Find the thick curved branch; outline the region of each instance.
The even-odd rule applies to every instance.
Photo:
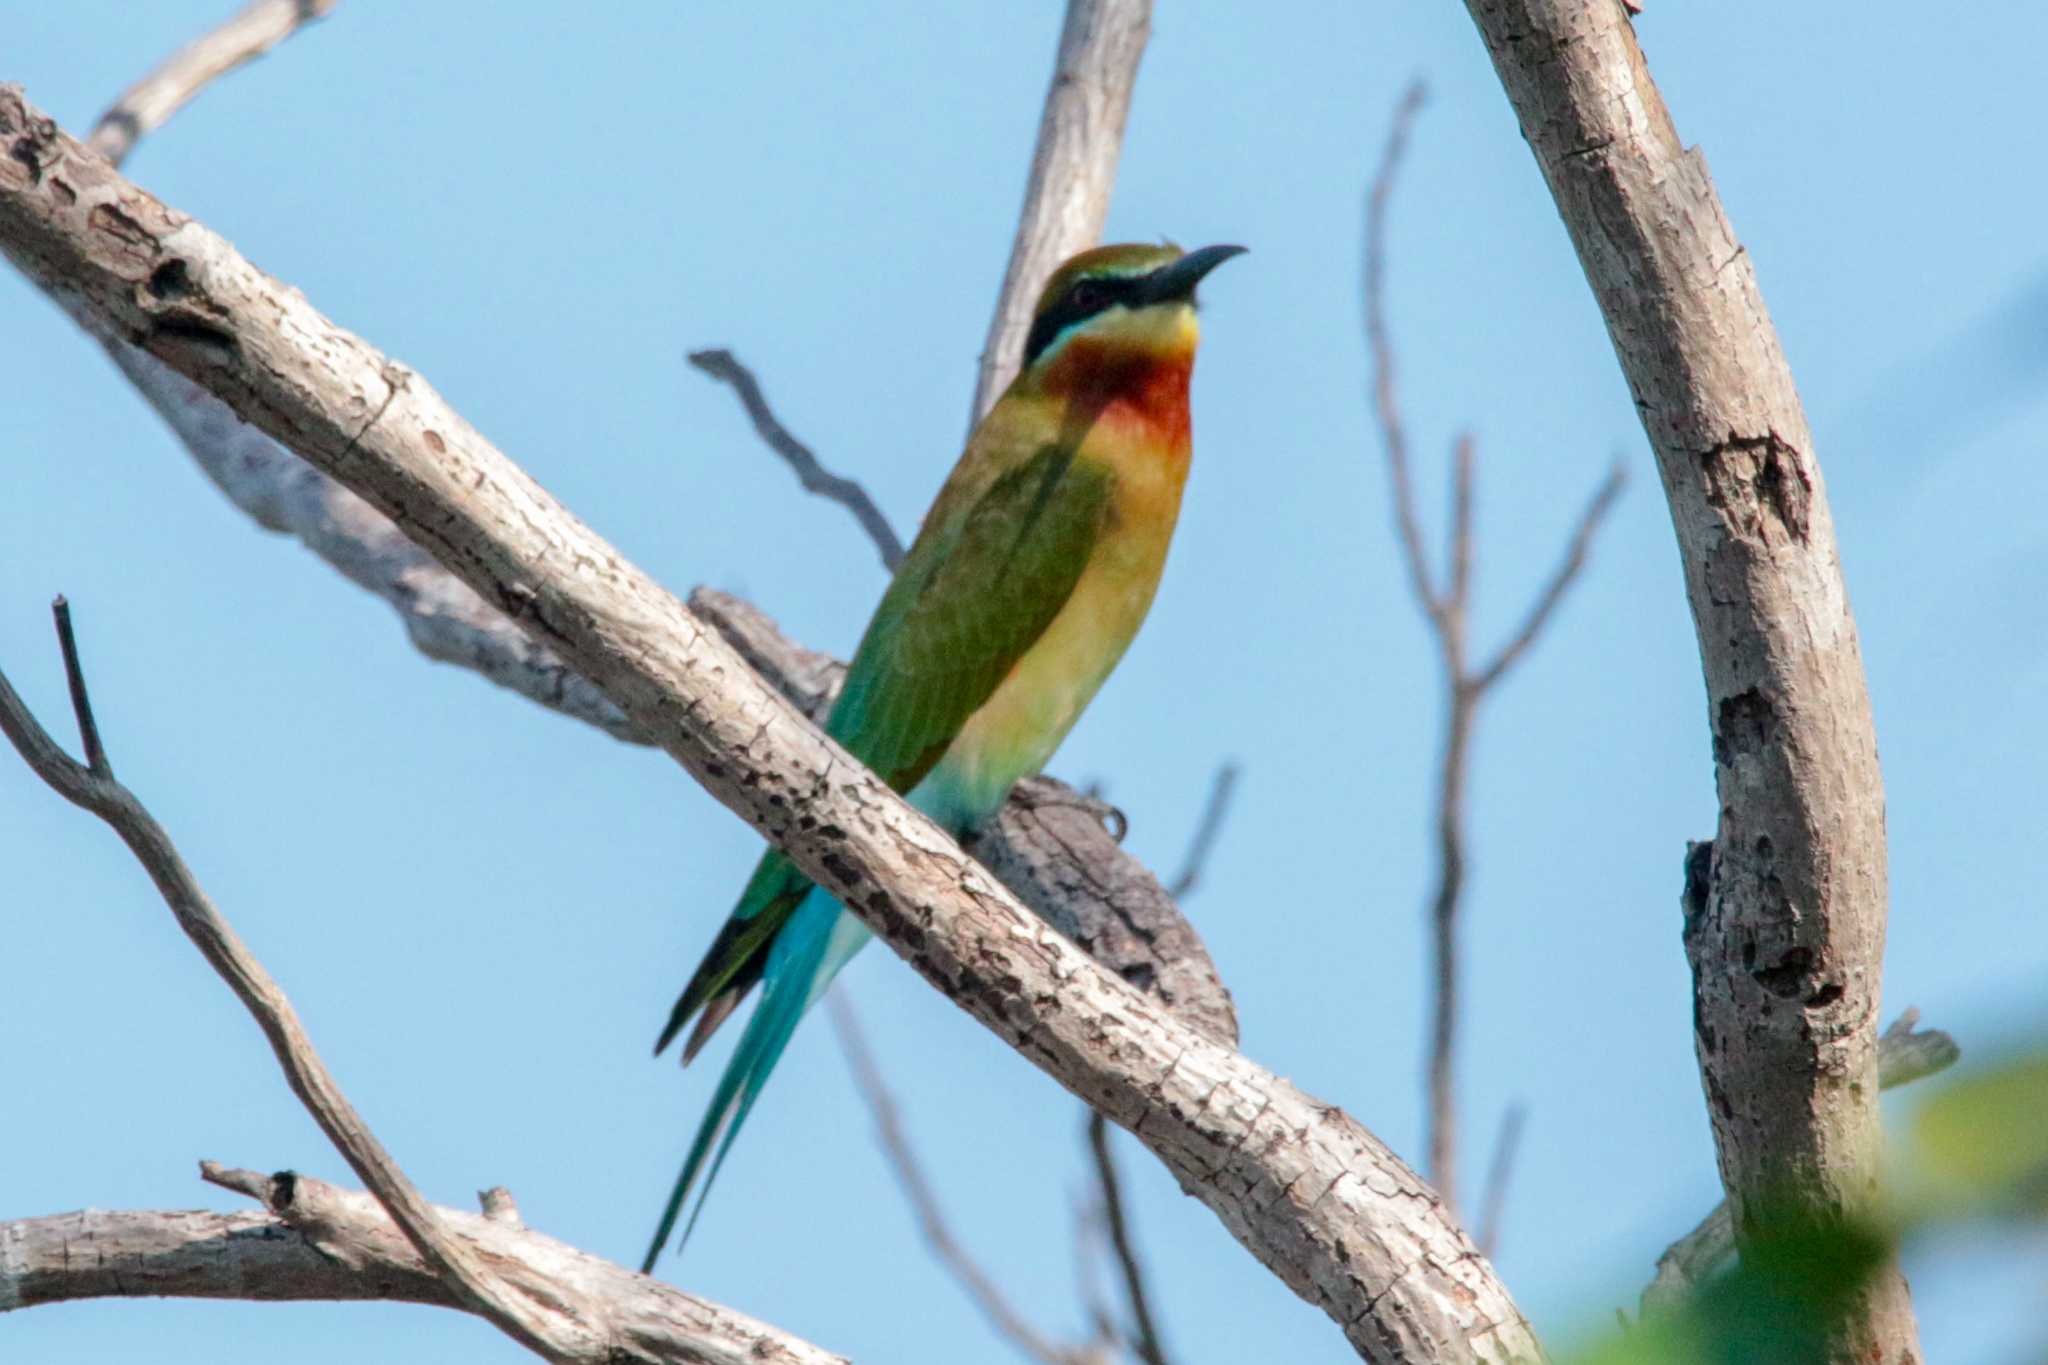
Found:
[[[96,1298],[169,1297],[262,1301],[379,1300],[468,1309],[425,1264],[374,1197],[292,1173],[267,1176],[204,1164],[208,1180],[259,1199],[266,1211],[229,1214],[199,1211],[86,1211],[0,1223],[0,1311]],[[700,1299],[538,1233],[513,1218],[431,1206],[436,1220],[522,1295],[539,1304],[601,1305],[618,1365],[843,1365],[845,1359],[725,1307]]]
[[[1766,1208],[1789,1200],[1796,1217],[1832,1220],[1868,1207],[1878,1183],[1876,1032],[1887,902],[1883,788],[1860,653],[1813,439],[1749,257],[1734,234],[1699,151],[1684,149],[1623,8],[1613,0],[1466,0],[1595,293],[1657,461],[1675,526],[1704,669],[1721,817],[1702,896],[1684,929],[1695,986],[1696,1044],[1725,1187],[1744,1235]],[[1920,1356],[1904,1279],[1885,1270],[1829,1334],[1830,1361],[1901,1362]]]
[[[87,141],[94,149],[119,166],[139,139],[163,124],[209,82],[273,49],[303,26],[330,13],[339,0],[255,0],[223,24],[187,45],[128,89],[104,114]]]
[[[1696,1227],[1665,1250],[1658,1258],[1654,1279],[1641,1295],[1640,1310],[1644,1316],[1677,1310],[1733,1260],[1738,1246],[1729,1204],[1724,1200]],[[1879,1089],[1887,1090],[1933,1075],[1954,1064],[1961,1052],[1953,1037],[1941,1030],[1918,1030],[1919,1010],[1908,1007],[1880,1037],[1878,1057]]]
[[[256,270],[217,235],[157,202],[55,128],[12,87],[0,93],[0,248],[26,274],[228,400],[237,411],[370,502],[473,588],[509,613],[603,691],[715,796],[780,846],[931,982],[1053,1078],[1137,1136],[1269,1269],[1335,1320],[1360,1352],[1382,1362],[1534,1359],[1541,1350],[1503,1285],[1427,1187],[1359,1123],[1170,1015],[1045,925],[937,828],[841,751],[754,672],[723,638],[573,516],[462,419],[420,377],[324,319],[299,295]]]
[[[1054,72],[1046,98],[1018,228],[981,359],[969,423],[970,429],[991,408],[1018,369],[1037,296],[1054,269],[1069,256],[1098,242],[1105,222],[1139,65],[1149,34],[1151,0],[1068,0]]]

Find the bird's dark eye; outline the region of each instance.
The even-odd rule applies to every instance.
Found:
[[[1085,314],[1097,311],[1110,302],[1110,291],[1101,281],[1089,279],[1081,281],[1074,286],[1069,295],[1069,306],[1078,313]]]

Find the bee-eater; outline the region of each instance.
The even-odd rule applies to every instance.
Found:
[[[845,749],[957,838],[996,814],[1012,785],[1047,762],[1132,640],[1153,599],[1177,517],[1190,457],[1189,383],[1198,336],[1193,290],[1204,275],[1244,248],[1117,245],[1085,251],[1061,265],[1044,288],[1028,333],[1020,373],[973,432],[865,630],[825,729]],[[709,1156],[706,1191],[806,1008],[871,935],[861,922],[771,846],[675,1008],[655,1047],[657,1054],[696,1017],[682,1056],[686,1064],[757,983],[763,992],[697,1131],[642,1268],[651,1270]]]

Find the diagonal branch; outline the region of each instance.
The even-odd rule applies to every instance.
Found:
[[[809,447],[792,435],[774,414],[754,374],[727,349],[706,349],[689,353],[688,362],[712,378],[732,386],[761,438],[793,469],[805,490],[847,508],[875,543],[886,570],[894,571],[904,556],[904,548],[887,519],[860,483],[826,471]]]
[[[1697,905],[1690,905],[1683,936],[1693,977],[1696,1051],[1724,1184],[1742,1237],[1761,1235],[1766,1217],[1830,1225],[1870,1208],[1880,1180],[1876,1032],[1887,909],[1884,793],[1868,692],[1819,462],[1793,377],[1766,308],[1754,266],[1727,217],[1699,150],[1684,147],[1623,7],[1608,0],[1467,0],[1467,6],[1575,247],[1657,461],[1678,542],[1704,674],[1720,816]],[[1826,1361],[1894,1365],[1921,1358],[1910,1295],[1895,1267],[1881,1270],[1826,1330]]]
[[[1492,1269],[1425,1186],[1358,1122],[1166,1013],[1136,988],[1105,971],[1025,908],[938,829],[838,748],[754,673],[720,636],[515,467],[415,374],[324,319],[302,296],[260,273],[213,232],[162,205],[63,134],[11,87],[0,90],[0,251],[44,287],[204,385],[395,521],[441,562],[592,680],[713,795],[760,830],[942,991],[1049,1075],[1137,1136],[1264,1264],[1338,1323],[1358,1352],[1383,1362],[1541,1359],[1541,1348]]]
[[[258,1200],[264,1212],[84,1211],[0,1223],[0,1311],[101,1298],[166,1297],[253,1301],[390,1301],[469,1309],[440,1276],[433,1274],[375,1197],[290,1172],[269,1176],[202,1163],[202,1178]],[[616,1365],[846,1365],[843,1358],[733,1310],[684,1293],[525,1227],[516,1217],[436,1207],[431,1209],[439,1225],[491,1264],[517,1292],[537,1302],[571,1301],[601,1307]]]
[[[339,0],[255,0],[217,28],[190,43],[128,89],[102,116],[87,142],[118,167],[141,138],[157,129],[211,81],[266,53],[307,24],[330,13]]]
[[[970,429],[986,414],[1018,369],[1037,296],[1060,261],[1098,242],[1105,221],[1138,69],[1149,34],[1151,0],[1068,0],[1055,66],[1045,103],[1016,236],[981,358],[969,422]]]
[[[1181,867],[1169,885],[1169,893],[1177,900],[1186,898],[1196,890],[1229,811],[1241,769],[1235,761],[1226,761],[1218,767],[1200,820],[1183,859]]]
[[[1053,1342],[1034,1328],[1008,1300],[995,1280],[957,1240],[902,1126],[898,1109],[875,1063],[850,998],[843,987],[829,992],[826,1003],[856,1087],[876,1123],[879,1143],[917,1219],[921,1231],[935,1258],[951,1273],[997,1333],[1023,1355],[1044,1365],[1094,1365],[1100,1352]]]

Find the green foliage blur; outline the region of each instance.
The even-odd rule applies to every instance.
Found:
[[[1746,1245],[1738,1265],[1704,1285],[1677,1311],[1654,1313],[1564,1358],[1576,1365],[1802,1365],[1823,1359],[1822,1328],[1902,1243],[1940,1228],[1981,1220],[2048,1219],[2048,1046],[2037,1045],[1979,1065],[1938,1085],[1916,1111],[1890,1157],[1888,1206],[1864,1221],[1840,1221],[1825,1225],[1766,1218],[1767,1232]]]

